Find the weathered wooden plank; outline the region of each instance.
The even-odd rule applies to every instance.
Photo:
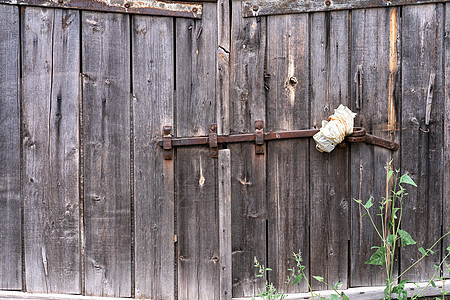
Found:
[[[445,21],[444,42],[444,183],[443,206],[443,224],[444,232],[450,228],[450,22]],[[450,15],[450,4],[445,4],[445,15],[446,17]],[[448,237],[443,241],[444,249],[450,244],[450,237]],[[446,268],[447,272],[450,271],[449,268]]]
[[[22,289],[22,250],[21,215],[22,205],[21,200],[20,169],[21,165],[20,146],[19,75],[19,9],[15,7],[0,5],[0,50],[0,129],[0,210],[2,214],[0,221],[0,253],[3,253],[0,257],[0,289]]]
[[[220,299],[223,300],[227,299],[231,300],[232,296],[232,256],[231,233],[231,158],[230,149],[224,149],[219,151],[218,166],[218,187],[219,209],[219,239],[220,255],[219,259],[220,265]]]
[[[309,268],[309,173],[309,142],[307,138],[287,141],[277,141],[268,144],[267,171],[267,182],[268,228],[268,266],[277,271],[269,272],[269,281],[285,292],[299,292],[308,290],[305,279],[300,285],[285,284],[286,279],[291,273],[286,269],[296,263],[291,259],[294,253],[300,251],[305,265]],[[268,44],[267,49],[267,72],[270,76],[267,81],[267,130],[282,131],[304,129],[309,127],[309,37],[308,14],[275,16],[268,18],[267,23]]]
[[[218,37],[217,60],[217,77],[216,81],[217,91],[217,131],[219,135],[224,135],[229,134],[230,130],[229,120],[230,100],[230,67],[229,65],[230,61],[231,27],[231,11],[230,0],[219,0],[217,4]]]
[[[290,0],[244,0],[243,3],[244,9],[243,13],[244,17],[271,15],[297,13],[329,11],[355,9],[362,9],[386,7],[409,5],[414,5],[432,3],[448,2],[449,0],[379,0],[373,0],[369,1],[365,0],[358,0],[344,1],[340,0],[334,1],[312,0],[308,1],[298,0],[294,1]]]
[[[399,38],[400,13],[397,8],[382,8],[366,10],[356,10],[352,12],[352,58],[351,62],[352,88],[351,107],[353,111],[358,113],[355,122],[355,126],[365,127],[368,132],[385,139],[399,141],[399,122],[400,104],[398,92],[399,78],[399,46],[397,42]],[[362,144],[351,144],[351,198],[362,199],[365,203],[372,195],[376,202],[381,201],[391,189],[386,187],[386,172],[383,167],[393,159],[398,170],[399,160],[399,151],[395,152],[379,147]],[[385,281],[385,270],[379,266],[365,264],[373,252],[371,247],[381,245],[379,238],[368,218],[361,218],[365,213],[357,203],[352,200],[351,207],[351,263],[350,286],[364,286],[383,285]],[[360,77],[357,73],[362,71],[362,83],[354,82]],[[381,228],[380,218],[375,218],[376,225]],[[374,207],[373,214],[380,213]]]
[[[176,165],[177,179],[176,185],[177,201],[178,270],[178,299],[219,299],[220,287],[219,279],[220,267],[219,258],[218,209],[216,196],[217,162],[209,156],[209,148],[197,148],[177,149]],[[176,41],[177,45],[176,58],[176,112],[177,136],[186,136],[207,135],[209,131],[209,125],[215,122],[216,104],[216,61],[217,51],[212,50],[217,48],[217,8],[215,3],[205,3],[203,17],[201,21],[182,19],[176,19]]]
[[[257,270],[252,266],[255,255],[262,264],[266,265],[266,186],[265,155],[255,155],[255,144],[247,144],[231,144],[227,146],[234,154],[231,159],[232,181],[232,221],[233,291],[233,297],[253,296],[264,284],[264,280],[256,278]],[[230,80],[232,84],[230,88],[230,133],[243,133],[254,132],[255,120],[265,120],[264,58],[266,43],[266,18],[260,18],[242,19],[241,1],[232,1],[232,35],[230,59]]]
[[[134,201],[135,233],[135,294],[137,298],[145,297],[155,299],[173,299],[175,294],[174,247],[174,203],[173,160],[164,160],[161,149],[157,143],[162,134],[163,125],[173,125],[174,61],[173,18],[134,16],[132,27],[133,51],[132,55],[133,101],[134,147]]]
[[[84,206],[86,245],[85,252],[85,278],[87,295],[127,297],[131,296],[131,224],[130,201],[130,32],[129,15],[82,12],[82,60],[83,82],[83,126],[84,154]]]
[[[419,187],[406,186],[408,194],[403,202],[403,209],[402,228],[411,234],[418,244],[427,249],[441,236],[443,181],[444,172],[443,167],[443,154],[441,150],[443,146],[443,121],[442,52],[443,24],[443,5],[435,5],[403,7],[402,12],[402,116],[401,159],[401,169],[403,173],[407,171]],[[428,280],[434,272],[433,264],[438,264],[441,252],[440,247],[434,249],[435,255],[425,258],[412,272],[408,273],[406,278],[413,281]],[[420,256],[415,246],[402,248],[400,265],[403,271],[416,259]],[[431,120],[429,126],[425,126],[426,101],[429,82],[432,72],[436,75],[433,91],[433,101],[431,111]]]
[[[350,198],[348,188],[348,149],[336,149],[330,154],[320,153],[315,148],[315,143],[311,141],[310,154],[310,234],[311,238],[310,243],[310,274],[322,276],[330,283],[343,282],[342,288],[347,287],[348,242],[348,210]],[[348,11],[326,13],[316,13],[311,15],[311,46],[310,51],[311,81],[311,127],[320,128],[322,120],[326,120],[340,104],[348,105],[349,92],[348,85]],[[312,285],[314,289],[325,289],[326,287],[314,280]]]
[[[24,229],[26,286],[28,291],[41,292],[80,293],[79,222],[78,190],[79,140],[79,12],[37,8],[25,8],[23,19],[23,61],[22,66],[23,80],[23,123],[24,129],[23,144],[24,166],[23,172],[24,192]]]
[[[87,10],[98,11],[122,13],[127,13],[147,15],[174,16],[190,18],[197,18],[201,19],[202,15],[202,4],[196,3],[173,3],[165,1],[155,0],[136,1],[134,0],[123,1],[105,0],[75,0],[65,1],[43,0],[0,0],[0,4],[8,4],[30,6],[37,6],[51,8],[63,8]],[[182,2],[191,2],[194,0],[186,0]],[[203,0],[206,1],[218,1],[216,0]]]

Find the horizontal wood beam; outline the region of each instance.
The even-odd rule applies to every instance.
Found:
[[[181,17],[188,18],[201,19],[202,15],[202,3],[186,3],[186,1],[192,2],[194,0],[184,0],[181,2],[172,2],[157,0],[146,0],[142,1],[128,0],[0,0],[0,4],[7,4],[29,6],[33,6],[53,8],[63,8],[87,10],[98,11],[136,14]]]
[[[412,5],[434,3],[440,3],[449,2],[450,0],[373,0],[369,1],[365,0],[243,0],[243,13],[244,17],[249,17],[273,15],[301,13],[327,11],[370,8],[385,7],[408,5]]]

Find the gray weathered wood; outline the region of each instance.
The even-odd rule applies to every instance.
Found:
[[[290,293],[306,291],[307,287],[305,279],[300,285],[285,284],[286,280],[291,273],[286,269],[296,265],[292,258],[294,252],[301,252],[303,263],[309,270],[309,177],[308,173],[309,165],[309,138],[285,141],[277,141],[269,143],[267,147],[267,187],[268,223],[268,265],[276,271],[268,273],[270,282],[274,283],[278,288]],[[268,48],[267,59],[267,72],[270,76],[266,81],[268,87],[267,98],[267,130],[279,131],[296,130],[309,128],[309,37],[308,14],[299,15],[273,16],[267,19]]]
[[[217,131],[219,135],[224,135],[229,134],[230,130],[229,120],[230,100],[230,67],[229,65],[230,61],[231,27],[230,17],[231,13],[230,4],[230,0],[219,0],[217,4],[218,37],[217,60],[217,77],[216,81],[217,91]]]
[[[217,166],[216,161],[209,156],[209,149],[201,147],[177,150],[176,163],[177,223],[178,249],[178,299],[219,299],[220,288],[219,277],[220,268],[219,257],[218,218],[218,209],[216,195]],[[176,42],[177,46],[176,57],[176,112],[177,136],[188,136],[207,135],[209,131],[209,124],[215,123],[216,103],[217,34],[217,11],[216,4],[210,3],[205,3],[202,21],[182,19],[176,19]]]
[[[220,300],[231,300],[232,296],[232,256],[231,233],[231,164],[230,149],[225,149],[223,150],[219,150],[218,167],[218,179],[219,219],[219,240],[220,254],[219,258],[220,266]]]
[[[444,75],[445,73],[444,82],[444,172],[444,176],[443,213],[443,224],[444,232],[450,230],[450,158],[450,22],[446,21],[445,23],[444,44]],[[445,4],[445,15],[447,18],[450,14],[450,4]],[[450,244],[450,237],[448,237],[443,241],[444,249]],[[445,268],[449,272],[449,267]],[[443,255],[444,255],[449,252],[444,252]]]
[[[161,149],[157,142],[161,138],[163,125],[173,125],[174,58],[173,19],[141,16],[133,17],[132,31],[133,51],[132,56],[134,144],[134,200],[135,234],[135,295],[139,298],[145,297],[155,299],[173,299],[175,294],[174,247],[174,201],[173,160],[164,160]]]
[[[252,266],[255,255],[262,264],[266,265],[266,205],[265,184],[266,178],[265,163],[266,157],[261,155],[255,155],[255,144],[247,143],[245,144],[233,144],[227,145],[232,154],[232,221],[233,289],[233,297],[252,296],[264,285],[264,280],[256,278],[257,270]],[[232,1],[232,36],[230,58],[230,133],[243,133],[254,132],[254,125],[256,119],[265,120],[264,58],[266,43],[266,18],[260,18],[242,19],[241,1]]]
[[[399,37],[400,13],[398,8],[382,8],[366,10],[356,10],[352,12],[352,55],[351,76],[352,88],[351,109],[358,114],[355,120],[355,126],[365,127],[368,132],[383,138],[399,142],[399,130],[400,102],[398,98],[399,72],[399,52],[400,46],[397,41]],[[360,143],[351,145],[351,198],[360,199],[365,203],[372,195],[377,203],[386,197],[386,190],[390,190],[392,185],[386,188],[386,174],[385,165],[393,159],[398,170],[400,151],[395,152],[371,145]],[[382,267],[365,264],[373,252],[371,246],[380,246],[381,242],[376,232],[368,218],[362,218],[365,212],[356,202],[351,201],[351,262],[350,286],[363,286],[384,285],[386,273]],[[363,71],[362,92],[358,100],[356,89],[360,87],[354,81],[354,77],[358,70],[360,65]],[[381,228],[380,218],[374,218],[375,223]],[[380,212],[375,207],[371,210],[375,214]]]
[[[23,18],[23,50],[22,54],[23,92],[23,144],[24,166],[23,173],[25,266],[27,291],[41,292],[80,293],[79,218],[78,196],[79,134],[78,126],[79,118],[79,13],[75,11],[34,8],[25,8]]]
[[[396,6],[432,3],[448,2],[449,0],[380,0],[373,0],[369,1],[365,0],[337,1],[309,0],[311,1],[294,0],[244,0],[243,3],[244,9],[243,13],[244,17],[260,16],[269,15],[310,12],[331,11],[336,10],[359,9],[375,8]]]
[[[76,0],[64,1],[42,0],[0,0],[0,4],[8,4],[30,6],[38,6],[50,8],[63,8],[111,12],[150,15],[173,16],[192,18],[197,18],[201,19],[202,15],[202,4],[196,3],[185,3],[194,1],[196,0],[186,0],[182,2],[174,3],[165,1],[155,0],[138,1],[132,0],[123,1],[105,0]],[[204,0],[207,1],[218,1],[216,0]]]
[[[443,180],[444,173],[443,166],[444,160],[442,151],[443,145],[443,119],[442,54],[443,23],[444,19],[443,10],[443,5],[410,6],[402,8],[402,126],[401,149],[401,169],[403,173],[408,172],[413,180],[417,183],[418,188],[406,185],[408,194],[403,202],[403,209],[402,228],[411,234],[418,244],[426,249],[430,247],[441,235]],[[433,264],[439,264],[441,251],[439,247],[433,249],[437,254],[426,258],[405,277],[412,281],[428,280],[434,272]],[[433,93],[433,105],[431,111],[431,120],[429,126],[425,125],[425,113],[428,85],[431,72],[436,74],[435,87]],[[400,263],[403,271],[415,260],[421,256],[414,245],[402,249]]]
[[[2,214],[0,221],[0,261],[0,289],[22,289],[22,264],[21,213],[22,205],[21,201],[20,170],[21,165],[20,158],[20,139],[19,80],[19,12],[18,7],[0,5],[0,61],[0,176],[0,210]]]
[[[336,149],[330,154],[318,152],[315,148],[315,143],[311,141],[310,154],[310,237],[310,261],[311,265],[310,274],[322,276],[329,282],[334,283],[339,281],[343,283],[342,288],[347,287],[348,243],[348,210],[350,198],[348,188],[348,149]],[[311,127],[320,128],[323,120],[328,120],[328,118],[340,104],[347,105],[349,97],[348,90],[348,11],[326,13],[316,13],[311,15],[311,100]],[[312,280],[313,289],[326,289],[324,285]]]
[[[129,15],[82,12],[82,35],[83,106],[84,174],[84,208],[86,243],[85,269],[86,295],[127,297],[131,297],[131,224],[130,201],[130,33]]]

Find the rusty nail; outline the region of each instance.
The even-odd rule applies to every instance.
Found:
[[[328,0],[324,3],[328,6],[332,5],[331,4],[331,1]]]
[[[216,124],[211,124],[210,126],[210,130],[213,131],[215,131],[217,127]]]
[[[255,12],[259,10],[259,7],[256,5],[255,4],[252,8],[254,12],[255,10]]]
[[[297,78],[293,76],[289,78],[289,80],[292,85],[296,85],[298,82]]]
[[[130,8],[131,6],[131,4],[127,2],[127,3],[124,4],[125,9],[126,8]]]
[[[197,13],[198,9],[197,7],[193,7],[192,10],[192,12]]]

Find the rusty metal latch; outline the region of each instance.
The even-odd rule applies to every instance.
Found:
[[[264,153],[264,142],[268,141],[288,139],[299,138],[306,138],[313,137],[320,129],[312,129],[288,131],[276,132],[271,131],[265,133],[263,129],[263,121],[258,119],[255,123],[255,133],[240,134],[232,135],[217,135],[217,124],[210,124],[210,136],[176,138],[172,138],[171,134],[172,126],[164,126],[164,133],[163,138],[159,143],[163,150],[164,158],[169,160],[173,158],[172,151],[173,147],[195,146],[206,145],[210,147],[210,153],[211,157],[217,157],[219,144],[235,143],[242,142],[255,142],[255,153],[259,155]],[[365,129],[361,127],[355,127],[352,135],[346,137],[344,141],[341,145],[343,146],[348,143],[362,142],[396,151],[400,146],[396,143],[367,133]]]

